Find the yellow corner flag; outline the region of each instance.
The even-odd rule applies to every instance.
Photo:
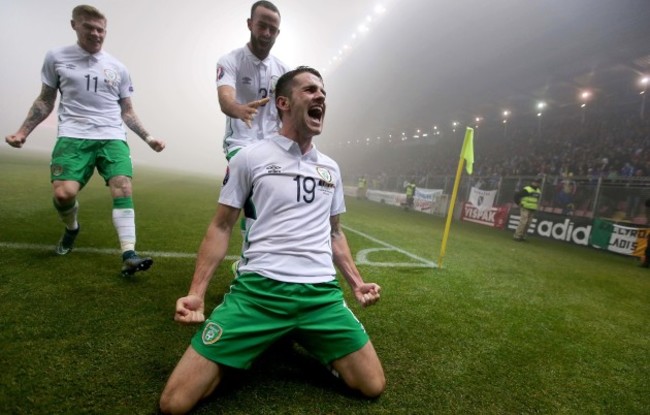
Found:
[[[473,172],[474,155],[473,142],[473,138],[474,132],[473,128],[467,127],[466,130],[463,146],[463,150],[462,157],[466,163],[466,169],[467,173],[471,175]]]
[[[457,171],[453,187],[452,194],[448,208],[446,221],[438,264],[437,264],[440,269],[446,252],[446,246],[448,237],[456,199],[462,173],[462,168],[463,162],[466,162],[466,172],[471,175],[473,172],[474,154],[473,147],[473,141],[474,129],[467,127],[462,147]]]

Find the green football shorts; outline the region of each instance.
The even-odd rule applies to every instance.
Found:
[[[51,181],[60,180],[78,181],[82,187],[86,185],[94,173],[95,167],[106,182],[113,177],[122,175],[132,177],[133,171],[129,148],[127,142],[123,140],[107,140],[81,139],[65,137],[59,137],[53,150],[50,168],[51,172]]]
[[[202,356],[219,364],[241,369],[248,369],[255,359],[278,339],[289,334],[309,352],[325,365],[360,349],[368,342],[369,338],[364,328],[345,303],[338,281],[314,284],[287,283],[274,280],[255,274],[244,274],[234,279],[229,291],[192,339],[191,345]]]

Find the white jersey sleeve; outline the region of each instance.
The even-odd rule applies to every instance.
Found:
[[[263,60],[258,59],[250,50],[246,45],[221,57],[217,62],[216,79],[217,88],[227,86],[234,88],[236,102],[243,104],[269,97],[269,102],[259,107],[250,127],[241,120],[227,116],[223,147],[226,155],[235,150],[277,134],[279,127],[279,121],[275,101],[275,86],[278,79],[289,70],[288,66],[272,55]]]

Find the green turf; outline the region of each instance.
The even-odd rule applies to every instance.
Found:
[[[378,305],[362,311],[345,290],[353,309],[364,323],[383,362],[388,382],[385,394],[375,402],[351,396],[321,367],[285,344],[271,350],[248,372],[234,374],[215,395],[197,407],[196,414],[645,414],[650,413],[650,270],[638,268],[634,259],[558,242],[533,238],[529,243],[513,243],[510,233],[468,223],[453,222],[443,269],[359,265],[365,280],[380,283],[384,292]],[[159,393],[195,329],[172,322],[175,300],[186,293],[193,270],[194,258],[157,257],[152,269],[128,280],[119,276],[119,254],[87,251],[81,248],[117,249],[117,240],[111,223],[110,198],[98,175],[81,194],[79,250],[60,258],[51,252],[63,229],[51,204],[47,159],[33,159],[20,151],[0,153],[1,194],[0,217],[0,414],[155,414]],[[215,207],[220,180],[137,168],[134,188],[139,250],[195,254]],[[443,219],[351,198],[341,222],[348,227],[427,260],[438,262]],[[220,267],[207,295],[209,309],[217,304],[229,282],[229,262]],[[368,255],[372,262],[418,262],[400,253],[383,250]],[[386,246],[350,232],[346,232],[353,252]],[[229,255],[238,255],[240,238],[236,232]]]

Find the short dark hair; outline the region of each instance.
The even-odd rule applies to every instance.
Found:
[[[106,22],[106,17],[96,8],[92,6],[86,5],[78,5],[73,9],[72,14],[72,20],[78,21],[82,17],[84,17],[105,20]]]
[[[263,0],[259,0],[254,3],[251,8],[251,20],[257,7],[263,7],[268,9],[276,13],[281,17],[280,14],[279,10],[274,4],[269,1]]]
[[[296,76],[302,73],[308,72],[314,75],[323,81],[322,75],[315,69],[311,67],[307,66],[299,66],[283,74],[278,80],[275,87],[275,95],[276,99],[281,96],[288,97],[290,94],[294,83],[293,81]],[[277,107],[279,117],[281,120],[282,116],[282,111]]]

